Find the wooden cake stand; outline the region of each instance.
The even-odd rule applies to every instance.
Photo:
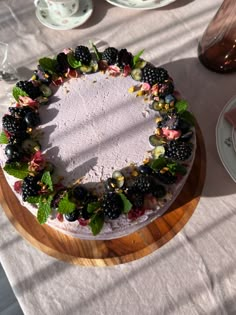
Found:
[[[204,183],[206,170],[206,156],[203,138],[199,127],[197,127],[197,147],[195,159],[191,172],[181,192],[167,213],[136,232],[127,236],[112,240],[99,241],[83,240],[71,237],[53,229],[46,225],[40,225],[35,217],[25,208],[20,205],[20,203],[6,181],[1,168],[0,171],[0,201],[7,216],[10,221],[19,233],[34,246],[45,253],[56,258],[73,264],[77,264],[87,266],[108,266],[120,264],[132,261],[148,255],[159,248],[173,238],[183,227],[188,221],[196,208],[199,201]]]

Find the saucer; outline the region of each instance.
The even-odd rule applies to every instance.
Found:
[[[236,96],[234,96],[225,106],[222,111],[219,117],[216,128],[216,144],[218,153],[222,163],[229,174],[234,181],[236,182],[236,155],[235,146],[236,148],[235,141],[235,133],[234,129],[227,121],[224,117],[224,114],[228,111],[236,107]]]
[[[134,9],[139,10],[147,10],[159,8],[167,5],[171,3],[177,1],[175,0],[105,0],[108,2],[113,5],[118,6],[124,8]]]
[[[36,15],[39,21],[44,25],[52,29],[57,30],[69,30],[77,27],[85,23],[90,17],[93,11],[93,4],[92,0],[80,0],[80,4],[78,12],[71,16],[70,17],[58,19],[58,17],[53,18],[55,17],[50,16],[48,10],[44,10],[37,8],[36,11]]]

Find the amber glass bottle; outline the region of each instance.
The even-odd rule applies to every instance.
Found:
[[[199,59],[202,63],[205,66],[211,70],[222,73],[224,73],[236,71],[236,0],[224,0],[224,1],[216,14],[205,31],[201,40],[198,47],[198,51]]]

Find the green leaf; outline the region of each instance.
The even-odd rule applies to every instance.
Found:
[[[139,60],[141,55],[143,54],[144,50],[144,49],[140,51],[133,57],[132,63],[133,61],[133,67],[135,67],[135,66]]]
[[[42,176],[41,180],[43,184],[47,185],[50,191],[53,191],[53,185],[51,176],[49,171],[45,171]]]
[[[41,196],[39,202],[39,206],[37,214],[37,218],[40,224],[45,224],[51,212],[51,204],[53,197],[51,194],[50,196],[46,197]]]
[[[28,168],[28,163],[22,163],[17,162],[13,163],[7,164],[4,166],[4,171],[10,175],[14,176],[15,177],[20,179],[24,179],[28,174],[29,173]]]
[[[12,94],[16,101],[18,101],[20,96],[28,96],[28,94],[20,88],[16,86],[14,86],[12,90]]]
[[[96,57],[98,61],[101,60],[101,55],[102,55],[98,50],[96,46],[93,42],[90,41],[90,43],[94,51]]]
[[[194,126],[195,124],[195,118],[189,111],[185,111],[181,114],[181,118],[188,122],[191,126]]]
[[[119,194],[122,200],[123,204],[123,213],[128,213],[131,209],[133,205],[132,204],[126,196],[122,193]]]
[[[100,206],[100,202],[92,202],[88,204],[87,207],[87,212],[90,213],[94,213],[99,207],[100,209],[101,204]]]
[[[98,234],[101,230],[103,226],[104,222],[104,214],[101,212],[97,212],[99,213],[94,214],[91,219],[89,225],[91,228],[92,232],[94,236]]]
[[[172,175],[181,174],[181,175],[185,175],[187,172],[186,166],[185,168],[183,165],[176,162],[172,162],[174,163],[168,163],[167,166]]]
[[[176,108],[178,113],[180,114],[187,110],[188,106],[188,105],[187,101],[183,100],[179,101],[175,104],[175,106]]]
[[[27,198],[27,202],[34,204],[35,204],[39,203],[40,199],[41,196],[37,195],[39,196],[30,196]]]
[[[162,157],[157,158],[159,159],[155,159],[150,162],[149,165],[152,169],[156,171],[156,170],[160,170],[161,169],[167,165],[167,161],[166,158]]]
[[[52,74],[56,73],[56,70],[57,60],[46,57],[39,59],[39,64],[43,69],[43,70],[48,72],[48,73]]]
[[[6,132],[1,132],[0,137],[0,144],[8,144],[8,139],[5,133]]]
[[[76,207],[75,203],[69,200],[69,196],[68,191],[60,201],[58,207],[58,212],[64,214],[68,214],[72,212],[76,209]]]
[[[80,61],[76,60],[73,53],[69,53],[68,55],[67,53],[67,60],[70,66],[75,69],[81,67],[82,65],[82,63]]]

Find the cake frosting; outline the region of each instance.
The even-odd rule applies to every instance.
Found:
[[[177,123],[175,104],[180,104],[179,113],[186,112],[186,108],[181,109],[181,101],[177,93],[170,93],[161,97],[158,93],[158,84],[153,85],[146,82],[138,82],[129,74],[132,73],[131,64],[121,68],[108,64],[102,64],[102,70],[87,74],[78,69],[71,68],[62,76],[57,75],[49,86],[53,92],[45,106],[45,95],[33,98],[24,93],[17,100],[16,107],[27,107],[36,108],[40,118],[40,126],[26,129],[34,140],[35,134],[40,143],[40,150],[32,153],[33,158],[28,158],[29,174],[35,176],[35,169],[31,167],[35,162],[35,154],[38,152],[54,165],[55,169],[51,175],[52,187],[51,191],[48,182],[42,181],[39,197],[46,196],[52,202],[60,191],[73,193],[73,187],[83,186],[85,190],[97,198],[85,207],[98,207],[86,220],[80,215],[74,220],[66,220],[66,213],[58,213],[58,207],[52,206],[46,222],[49,226],[67,234],[84,239],[111,239],[131,233],[166,212],[180,192],[187,178],[192,166],[196,145],[195,134],[192,126],[185,133],[172,125]],[[18,163],[14,158],[12,162],[6,154],[6,147],[10,144],[11,129],[10,122],[3,122],[3,131],[8,139],[8,143],[2,144],[0,152],[1,163],[7,181],[23,206],[26,206],[36,217],[38,213],[38,205],[28,200],[22,200],[22,179],[17,181],[5,166]],[[155,182],[158,187],[164,187],[165,193],[159,196],[155,193],[146,192],[142,206],[137,207],[134,199],[130,200],[129,196],[133,184],[140,175],[144,180],[155,175],[143,174],[145,167],[155,173],[161,158],[168,162],[157,171],[161,176]],[[113,194],[122,198],[124,208],[117,217],[105,217],[100,209],[104,206],[104,199]],[[191,153],[176,164],[170,157],[177,149],[166,144],[181,140],[184,147],[188,148],[187,143],[191,143]],[[171,165],[178,169],[184,168],[184,176],[176,173],[175,182],[167,183],[160,180],[163,174],[170,169]],[[91,220],[97,213],[103,217],[103,222],[98,232],[91,230]],[[114,177],[115,172],[119,172],[120,176],[128,184],[113,187]],[[73,195],[69,205],[74,204],[81,210],[83,202],[77,201]],[[37,78],[32,78],[33,85],[41,87],[46,85]],[[107,185],[109,178],[112,184],[107,192]],[[163,121],[176,119],[164,125]],[[168,80],[171,88],[172,80],[168,76]],[[165,151],[169,153],[169,157],[165,157]],[[22,84],[22,90],[27,86]],[[166,113],[160,114],[160,109]],[[169,113],[168,120],[165,114]],[[163,88],[160,83],[159,90]],[[74,51],[69,50],[70,55]],[[159,145],[163,141],[164,145]]]

